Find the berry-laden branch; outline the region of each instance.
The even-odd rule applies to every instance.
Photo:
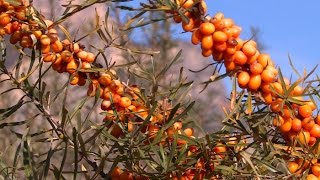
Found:
[[[147,138],[144,142],[146,144],[153,143],[158,137],[160,131],[163,127],[166,135],[160,138],[161,142],[165,147],[168,142],[175,142],[177,146],[185,145],[188,141],[178,138],[174,138],[177,133],[181,134],[186,137],[193,137],[193,128],[183,128],[181,122],[176,120],[168,126],[167,122],[180,114],[171,114],[170,112],[173,108],[168,104],[164,107],[156,104],[155,110],[150,110],[141,96],[140,88],[134,85],[130,86],[118,80],[116,72],[110,69],[98,72],[87,72],[94,66],[93,63],[96,58],[94,54],[84,50],[84,46],[78,43],[72,42],[68,39],[61,40],[58,35],[59,33],[52,21],[45,19],[29,10],[31,6],[27,6],[18,0],[13,4],[0,0],[0,36],[10,35],[10,44],[17,44],[23,49],[37,48],[41,53],[42,62],[51,63],[52,69],[60,73],[67,73],[71,76],[70,85],[84,86],[89,78],[89,87],[87,93],[88,96],[93,97],[99,95],[102,100],[101,109],[107,112],[104,121],[109,122],[106,128],[110,129],[110,134],[116,138],[124,136],[126,132],[131,132],[138,130],[146,134]],[[190,165],[191,169],[183,174],[176,175],[169,172],[168,177],[179,176],[188,176],[197,177],[201,179],[205,176],[205,172],[208,174],[213,170],[213,163],[208,164],[209,171],[205,171],[206,163],[203,158],[198,158],[198,160]],[[122,171],[117,167],[112,170],[110,175],[111,179],[124,179],[141,178],[148,179],[147,177],[136,175],[128,170]],[[197,153],[201,152],[196,147],[190,146],[190,152]],[[97,165],[90,161],[88,161],[94,170],[97,170]],[[100,172],[101,177],[105,178],[105,174]],[[32,18],[29,17],[36,17],[36,21]],[[65,135],[64,138],[69,138]],[[218,153],[224,153],[219,151]]]
[[[41,58],[44,62],[51,63],[53,70],[62,73],[68,73],[71,78],[70,84],[84,86],[89,81],[87,95],[92,97],[99,95],[102,100],[101,109],[107,112],[104,121],[109,122],[107,127],[114,138],[124,137],[126,132],[131,132],[138,130],[145,134],[147,138],[143,143],[159,145],[161,147],[170,145],[182,147],[188,143],[184,138],[177,138],[177,133],[193,139],[193,128],[183,128],[181,121],[171,122],[167,118],[179,117],[179,113],[171,114],[172,107],[162,108],[158,105],[150,108],[142,97],[140,87],[125,84],[118,79],[115,71],[109,69],[101,72],[87,72],[93,67],[96,57],[93,53],[84,50],[84,46],[78,43],[72,42],[68,39],[61,40],[58,35],[58,31],[52,22],[32,14],[28,7],[19,1],[14,1],[19,3],[11,4],[3,0],[0,0],[0,36],[10,35],[10,43],[19,45],[25,49],[36,47],[41,53]],[[312,100],[303,101],[300,97],[306,91],[296,83],[292,84],[279,73],[269,55],[260,53],[254,40],[244,40],[240,39],[241,28],[235,25],[232,19],[226,18],[221,12],[211,18],[203,15],[207,12],[205,1],[183,0],[177,0],[172,3],[178,2],[176,8],[168,12],[174,14],[174,20],[178,23],[182,22],[182,28],[187,32],[192,32],[192,43],[196,45],[201,44],[202,55],[206,57],[212,56],[214,60],[225,65],[227,72],[236,76],[238,85],[247,91],[261,96],[264,103],[269,106],[272,112],[276,115],[273,124],[279,128],[285,139],[292,143],[297,141],[301,146],[307,148],[317,145],[317,141],[320,137],[320,116],[313,117],[316,106]],[[214,148],[207,146],[203,147],[188,145],[188,157],[193,157],[196,161],[181,160],[181,166],[188,165],[187,171],[181,173],[174,170],[167,172],[166,179],[201,179],[214,176],[214,166],[220,163],[216,159],[222,160],[226,158],[227,146],[218,143]],[[301,172],[311,167],[308,178],[319,177],[319,161],[313,161],[312,165],[301,166],[302,162],[298,160],[289,163],[289,170],[293,173]],[[130,169],[122,171],[118,166],[111,171],[109,178],[114,179],[149,179],[145,176],[141,176]],[[34,21],[33,16],[37,17],[40,21]],[[231,143],[237,140],[231,139]]]
[[[299,85],[304,79],[302,78],[292,84],[288,79],[283,77],[276,68],[269,54],[260,53],[257,44],[254,40],[244,40],[240,38],[241,31],[241,27],[237,26],[231,18],[225,18],[223,13],[218,13],[212,17],[204,15],[207,13],[207,7],[204,0],[178,0],[177,7],[171,11],[166,11],[174,15],[174,21],[182,24],[183,31],[192,33],[191,40],[192,44],[201,46],[203,56],[208,57],[212,56],[214,61],[223,63],[227,72],[235,76],[239,87],[246,90],[251,93],[261,96],[264,104],[268,105],[270,109],[275,115],[273,125],[279,128],[283,136],[289,143],[293,144],[297,141],[303,147],[309,148],[315,146],[315,152],[318,152],[317,143],[320,138],[320,115],[316,115],[317,107],[315,101],[311,99],[303,100],[303,94],[308,92],[308,88],[304,89]],[[300,173],[309,166],[301,167],[301,163],[296,161],[302,161],[298,159],[294,162],[289,162],[289,169],[291,173],[296,173],[299,168]],[[313,164],[308,178],[319,177],[319,171],[320,165],[313,161]]]

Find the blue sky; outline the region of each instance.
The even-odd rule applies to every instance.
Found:
[[[294,1],[290,0],[271,0],[265,1],[243,0],[239,1],[213,0],[207,0],[209,15],[213,15],[217,12],[223,12],[226,17],[234,19],[235,23],[243,28],[241,37],[244,39],[250,38],[250,26],[254,26],[259,28],[261,32],[259,38],[265,44],[267,48],[265,52],[270,54],[276,65],[281,67],[284,75],[288,77],[293,74],[293,77],[296,77],[289,65],[288,54],[289,54],[295,66],[302,72],[304,67],[305,68],[310,71],[315,65],[320,63],[320,8],[320,1],[316,0],[302,1],[298,0]],[[190,39],[190,33],[176,33],[178,37],[186,40]],[[132,3],[137,6],[139,2],[146,2],[142,0],[136,0]],[[180,25],[175,28],[177,28],[176,32],[183,32]],[[317,68],[316,73],[320,74],[320,68]],[[225,80],[226,84],[230,83],[229,79]]]

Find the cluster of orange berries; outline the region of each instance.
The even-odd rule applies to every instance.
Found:
[[[241,28],[235,24],[233,20],[229,18],[225,18],[222,13],[218,13],[212,18],[208,16],[203,17],[200,13],[203,8],[206,12],[206,5],[201,1],[200,6],[193,0],[181,0],[179,5],[186,10],[184,14],[189,20],[183,22],[181,17],[176,15],[173,20],[178,23],[182,22],[182,28],[187,32],[192,32],[191,42],[195,45],[201,44],[202,54],[205,57],[212,56],[215,61],[224,63],[227,72],[231,73],[236,75],[239,87],[260,95],[264,103],[270,107],[271,111],[277,114],[272,124],[279,128],[285,139],[292,141],[297,139],[303,145],[313,146],[320,137],[320,115],[313,117],[316,106],[312,101],[303,101],[302,95],[305,89],[298,85],[292,86],[287,78],[280,79],[278,76],[278,71],[275,67],[273,62],[268,54],[262,53],[258,50],[257,43],[253,40],[243,40],[240,38]],[[296,104],[284,99],[292,98],[301,102],[301,104]],[[198,7],[198,11],[193,9]],[[316,172],[314,175],[319,176]]]
[[[111,172],[111,175],[110,176],[112,180],[148,180],[149,178],[142,176],[135,175],[130,172],[121,170],[119,167],[115,167]]]
[[[21,23],[27,19],[26,16],[27,11],[26,13],[27,8],[24,6],[14,6],[6,2],[3,1],[5,0],[0,0],[0,36],[3,36],[7,34],[11,34],[14,32],[19,31],[24,33],[21,33],[21,38],[22,42],[20,42],[21,46],[28,47],[26,46],[31,47],[32,43],[32,39],[27,38],[27,31],[29,31],[30,30],[28,25],[24,24]],[[10,38],[10,42],[12,42],[16,43],[16,42],[13,37],[12,40]]]
[[[270,109],[277,114],[278,121],[273,124],[280,127],[281,131],[286,134],[298,133],[302,131],[306,131],[310,132],[310,142],[308,137],[306,143],[312,145],[316,142],[316,138],[320,138],[320,126],[317,119],[312,117],[313,113],[316,109],[316,105],[311,101],[303,101],[301,96],[305,90],[298,85],[291,88],[290,81],[284,77],[284,86],[282,81],[278,76],[278,71],[275,67],[273,62],[268,54],[260,53],[257,47],[257,43],[253,40],[243,40],[239,37],[242,29],[236,25],[232,19],[224,17],[223,13],[217,13],[213,18],[207,17],[203,18],[198,14],[188,11],[184,14],[189,18],[189,22],[182,22],[183,29],[187,32],[192,32],[191,42],[196,45],[201,43],[202,55],[206,57],[212,56],[215,61],[223,62],[227,72],[235,72],[239,87],[260,94],[265,104],[270,105]],[[290,106],[284,104],[284,97],[285,95],[296,100],[300,100],[303,104],[299,104],[290,103]],[[191,8],[193,0],[182,0],[181,3],[188,4],[187,8]],[[292,88],[288,95],[284,93]]]
[[[318,180],[320,176],[320,161],[317,159],[313,159],[309,161],[299,158],[297,158],[293,161],[289,161],[288,164],[288,168],[291,173],[298,174],[302,174],[305,170],[310,169],[309,172],[309,173],[306,178],[308,180]]]
[[[207,154],[210,158],[209,162],[205,161],[203,157],[199,158],[197,162],[194,166],[190,167],[184,172],[183,173],[179,172],[173,172],[168,174],[166,178],[166,179],[181,180],[183,180],[204,179],[205,176],[211,173],[213,173],[214,169],[214,166],[219,164],[222,159],[226,158],[227,154],[228,147],[222,143],[218,143],[215,147],[210,150],[208,150]],[[122,170],[117,166],[112,170],[110,175],[112,179],[122,179],[131,180],[136,179],[147,180],[150,178],[143,176],[135,175],[134,173]],[[198,150],[199,149],[194,146],[190,146],[188,156],[190,156]],[[210,178],[212,179],[212,180],[217,178],[217,176],[214,176]]]

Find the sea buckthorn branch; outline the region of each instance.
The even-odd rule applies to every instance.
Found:
[[[115,71],[111,70],[99,72],[88,72],[92,67],[96,57],[90,52],[85,51],[81,44],[59,39],[58,32],[53,26],[51,21],[43,20],[47,29],[27,18],[28,9],[22,5],[15,6],[0,0],[1,9],[0,30],[0,35],[10,34],[10,42],[14,44],[18,43],[23,48],[31,48],[35,46],[41,51],[43,62],[51,62],[53,69],[60,73],[67,72],[72,76],[70,84],[82,86],[86,84],[87,79],[89,79],[89,88],[87,92],[88,97],[99,95],[102,100],[101,109],[107,112],[104,120],[111,122],[109,127],[111,135],[120,138],[124,136],[126,132],[132,132],[140,124],[148,126],[139,129],[147,136],[146,144],[156,143],[165,131],[164,139],[158,142],[163,146],[173,144],[184,147],[187,143],[186,139],[177,138],[177,133],[191,138],[193,134],[193,128],[183,128],[180,121],[173,122],[173,126],[166,127],[166,117],[170,116],[170,112],[162,111],[157,107],[154,112],[149,110],[144,101],[139,98],[140,88],[136,86],[124,85],[117,77]],[[239,38],[241,28],[234,25],[233,20],[224,17],[222,13],[218,13],[214,18],[203,17],[206,12],[206,6],[204,0],[196,3],[191,0],[182,0],[177,7],[185,9],[185,15],[188,19],[182,22],[183,30],[188,31],[193,31],[192,38],[192,44],[201,44],[203,57],[213,56],[214,60],[224,64],[228,72],[235,70],[239,86],[250,91],[261,93],[265,104],[270,104],[271,109],[279,119],[286,115],[280,108],[287,102],[283,97],[284,92],[291,83],[287,82],[283,88],[284,78],[280,78],[276,81],[278,72],[267,54],[259,54],[256,43],[252,40],[244,41]],[[168,178],[180,178],[192,179],[196,177],[200,179],[213,174],[214,168],[221,161],[228,158],[226,154],[233,150],[224,144],[216,143],[208,148],[207,144],[200,152],[198,147],[192,144],[188,152],[196,154],[197,159],[196,164],[184,173],[178,172],[169,173]],[[291,127],[289,128],[291,114],[279,125],[281,130],[285,135],[293,130],[293,136],[298,136],[299,142],[305,145],[310,144],[310,138],[315,144],[317,128],[310,127],[314,121],[319,122],[318,117],[314,120],[305,120],[305,126],[301,127],[299,132]],[[315,105],[308,102],[303,105],[290,103],[298,111],[297,115],[301,118],[310,118]],[[125,171],[115,168],[110,175],[112,179],[133,179],[134,174],[130,171]],[[176,22],[181,22],[183,18],[174,11]],[[296,85],[293,89],[297,96],[301,95],[301,88],[294,89]],[[235,142],[233,138],[226,142]],[[11,9],[16,11],[20,13],[12,13]]]
[[[258,50],[257,43],[253,40],[244,40],[240,38],[241,28],[235,24],[233,20],[229,18],[225,18],[223,13],[218,13],[213,17],[205,16],[207,7],[204,0],[176,0],[178,9],[173,9],[168,13],[175,14],[174,21],[177,23],[182,23],[182,27],[185,32],[192,32],[191,40],[192,44],[201,46],[203,57],[212,57],[214,61],[224,63],[227,73],[232,72],[236,77],[239,87],[246,90],[250,93],[258,94],[265,105],[269,106],[271,111],[275,114],[273,125],[279,128],[284,138],[289,142],[297,142],[303,147],[308,146],[313,147],[320,137],[320,128],[319,115],[316,115],[316,104],[314,100],[304,100],[302,97],[308,89],[303,89],[299,84],[303,79],[291,84],[289,80],[283,77],[276,68],[271,58],[268,54],[262,53]],[[320,175],[311,171],[310,178],[314,176]],[[294,173],[298,168],[289,170]],[[178,13],[184,12],[183,16]],[[199,11],[194,11],[195,7]],[[187,16],[187,20],[182,18]]]

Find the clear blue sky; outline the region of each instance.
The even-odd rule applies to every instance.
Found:
[[[305,68],[310,71],[316,64],[320,64],[320,0],[314,0],[305,1],[297,0],[270,0],[266,1],[246,0],[237,1],[215,0],[206,0],[208,7],[209,15],[213,15],[217,12],[223,12],[225,16],[233,19],[237,25],[241,26],[243,31],[241,36],[243,39],[250,38],[250,26],[258,27],[261,31],[259,38],[267,47],[266,52],[270,54],[276,65],[279,65],[282,69],[284,75],[289,77],[291,74],[295,77],[289,65],[288,56],[289,53],[295,66],[302,72],[304,67]],[[181,34],[177,34],[182,39],[190,40],[190,33]],[[139,2],[146,2],[142,0],[134,0],[133,4],[137,6]],[[180,26],[177,26],[177,32],[182,32]],[[320,74],[320,66],[316,71],[316,73]],[[231,83],[228,79],[226,82]]]

